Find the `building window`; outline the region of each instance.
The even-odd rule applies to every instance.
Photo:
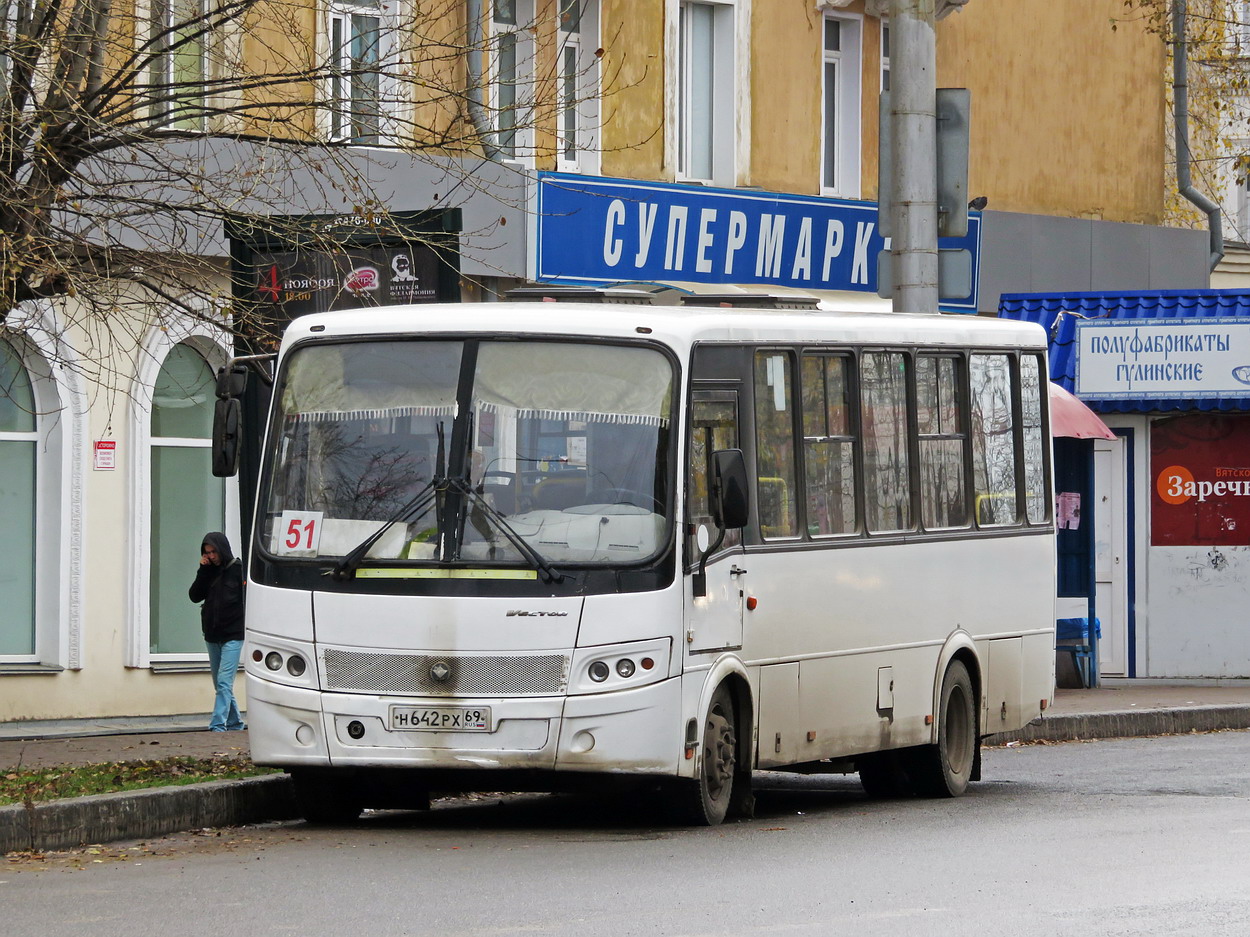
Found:
[[[36,483],[39,459],[35,399],[31,379],[16,349],[8,342],[0,339],[0,517],[4,518],[4,560],[0,565],[0,642],[0,660],[34,660],[36,653],[35,579],[36,573]]]
[[[598,0],[560,0],[558,32],[559,39],[558,58],[557,168],[566,171],[585,171],[596,168],[590,165],[597,143],[595,139],[598,117]]]
[[[206,23],[208,18],[205,0],[149,0],[149,28],[154,56],[150,66],[150,112],[154,121],[184,130],[201,131],[205,129],[205,106],[204,85],[208,76]]]
[[[328,64],[330,115],[329,135],[332,141],[371,144],[378,143],[381,137],[384,112],[382,94],[383,46],[384,37],[382,9],[376,4],[347,5],[336,3],[331,5],[329,16],[329,60]]]
[[[822,189],[829,194],[854,197],[859,195],[861,98],[860,91],[860,21],[828,16],[824,18],[822,64]]]
[[[733,183],[736,107],[734,72],[735,45],[734,8],[730,2],[683,2],[679,9],[678,47],[679,61],[677,167],[679,175],[689,179]]]
[[[175,655],[184,659],[188,654],[205,652],[197,608],[187,599],[187,589],[194,576],[202,536],[208,531],[225,529],[225,480],[211,476],[211,433],[215,383],[211,367],[189,343],[175,344],[165,359],[155,383],[151,415],[151,495],[149,596],[150,600],[149,649],[152,655]]]
[[[533,0],[492,0],[490,21],[491,101],[496,133],[495,145],[504,159],[522,159],[529,154],[530,145],[528,96],[526,92],[532,72],[533,44],[528,28],[533,22]]]

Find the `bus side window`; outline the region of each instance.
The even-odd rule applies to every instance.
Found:
[[[913,526],[912,518],[908,438],[907,357],[899,352],[870,352],[861,357],[862,428],[864,460],[865,518],[869,532],[908,530]]]
[[[1001,526],[1017,523],[1015,426],[1011,387],[1011,360],[1006,354],[973,354],[970,359],[970,372],[975,513],[976,522],[981,526]]]
[[[851,405],[849,379],[853,361],[848,355],[804,354],[801,373],[804,461],[808,534],[812,536],[826,536],[852,533],[857,531],[855,454],[856,436]]]
[[[777,350],[760,350],[755,357],[755,403],[758,518],[761,534],[765,540],[798,537],[795,471],[794,406],[792,387],[792,360],[789,352]]]
[[[714,527],[708,504],[711,454],[718,450],[739,448],[736,393],[730,392],[715,392],[715,399],[694,399],[693,404],[689,458],[687,517],[692,531],[703,525]],[[741,529],[731,529],[727,531],[722,547],[737,546],[741,541]],[[698,557],[698,551],[692,548],[688,555]]]
[[[962,527],[968,523],[967,491],[965,463],[967,436],[963,421],[961,402],[962,390],[960,359],[954,356],[921,354],[916,359],[917,416],[918,423],[922,521],[927,529]]]
[[[1050,500],[1047,496],[1046,465],[1048,452],[1047,439],[1043,433],[1042,404],[1041,400],[1044,389],[1041,360],[1038,355],[1023,355],[1020,360],[1021,399],[1022,405],[1021,421],[1023,438],[1026,516],[1030,523],[1043,523],[1049,520]]]

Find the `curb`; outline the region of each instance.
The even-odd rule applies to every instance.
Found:
[[[1010,741],[1067,741],[1154,736],[1250,728],[1250,706],[1198,706],[1169,709],[1113,711],[1094,713],[1044,717],[1018,731],[995,734],[984,739],[987,744],[1004,744]]]
[[[299,816],[290,779],[286,774],[82,797],[36,804],[0,807],[0,854],[16,851],[50,851],[121,840],[148,838],[205,827],[228,826],[295,819]],[[1012,741],[1069,741],[1167,735],[1250,728],[1250,706],[1202,706],[1171,709],[1118,711],[1045,717],[1021,730],[987,736],[986,744],[999,745]]]
[[[285,774],[72,798],[35,804],[0,807],[0,854],[15,851],[50,851],[128,839],[143,839],[192,829],[294,819],[297,815],[290,778]]]

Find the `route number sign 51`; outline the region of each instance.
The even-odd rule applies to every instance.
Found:
[[[278,529],[274,533],[274,553],[282,555],[317,555],[321,532],[323,517],[323,512],[297,511],[284,511],[280,517]]]

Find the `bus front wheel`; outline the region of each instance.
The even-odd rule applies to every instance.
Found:
[[[718,825],[723,821],[734,799],[734,790],[738,772],[737,761],[737,727],[732,696],[726,686],[722,685],[714,692],[704,720],[700,770],[697,778],[683,784],[683,802],[681,812],[683,819],[696,825]]]
[[[966,666],[959,660],[950,664],[943,678],[938,715],[938,734],[936,743],[912,750],[912,759],[906,770],[918,795],[928,797],[957,797],[964,793],[972,776],[978,745],[978,733],[975,698],[972,681]]]

